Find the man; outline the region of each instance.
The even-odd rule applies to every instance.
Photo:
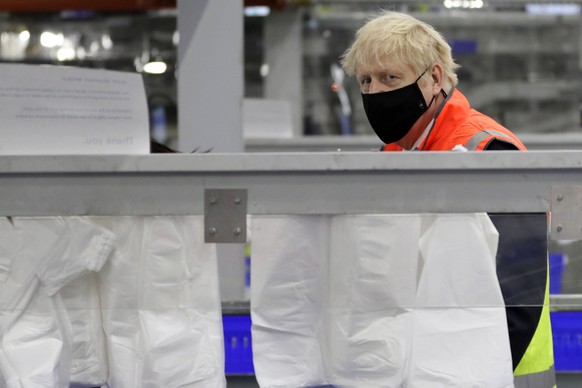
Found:
[[[470,150],[496,149],[525,150],[524,146],[515,135],[492,119],[470,108],[469,103],[459,90],[455,89],[458,81],[455,71],[459,66],[453,60],[450,47],[439,33],[430,26],[408,15],[392,12],[387,12],[369,22],[357,32],[356,39],[343,56],[343,69],[350,75],[355,75],[361,88],[365,111],[372,127],[380,139],[386,143],[386,150],[450,150],[457,146],[463,146]]]
[[[419,150],[426,151],[475,150],[526,150],[525,146],[513,133],[489,117],[471,108],[468,101],[456,87],[458,79],[454,71],[459,67],[453,60],[450,46],[434,28],[408,15],[395,12],[386,12],[366,23],[357,33],[354,41],[342,58],[342,66],[348,75],[355,75],[360,86],[366,115],[375,133],[385,144],[382,148],[386,151]],[[515,253],[521,250],[502,229],[513,228],[510,215],[496,222],[500,235],[498,259],[498,275],[506,305],[516,387],[553,387],[555,383],[552,343],[548,304],[547,270],[545,252],[516,260]],[[545,237],[545,214],[542,227],[537,229],[536,240]]]

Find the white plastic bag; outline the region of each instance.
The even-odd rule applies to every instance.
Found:
[[[414,341],[411,353],[412,357],[409,381],[424,387],[513,387],[512,362],[504,303],[496,273],[496,258],[498,234],[487,214],[453,215],[426,216],[422,219],[426,229],[420,241],[420,248],[423,264],[417,292],[417,307],[415,313]]]
[[[119,217],[100,221],[115,233],[118,243],[111,259],[99,274],[104,326],[107,339],[110,371],[108,384],[113,387],[214,387],[218,388],[226,386],[224,374],[224,351],[216,253],[215,244],[204,244],[203,217]]]
[[[507,326],[503,300],[495,272],[497,234],[486,214],[465,215],[390,215],[253,217],[252,327],[255,370],[261,387],[292,387],[331,384],[340,387],[511,387],[513,379]]]
[[[412,339],[413,309],[415,305],[418,271],[418,242],[421,232],[421,218],[416,216],[337,216],[331,218],[330,263],[330,292],[328,298],[331,309],[329,337],[329,358],[332,362],[331,382],[343,386],[355,387],[360,383],[370,387],[399,387],[406,381],[410,343]]]
[[[325,242],[329,241],[329,226],[327,218],[315,216],[280,218],[274,217],[252,218],[252,234],[251,301],[253,352],[254,366],[257,378],[261,386],[296,387],[307,385],[319,385],[326,383],[326,345],[325,341],[326,322],[325,311],[327,300],[328,248]]]
[[[59,293],[63,300],[72,329],[71,367],[70,376],[71,383],[79,387],[99,387],[106,384],[108,375],[108,367],[106,347],[106,343],[102,326],[101,310],[97,280],[97,274],[89,273],[72,282],[63,288]]]
[[[62,287],[91,270],[99,268],[110,253],[113,237],[111,233],[84,219],[77,217],[52,217],[48,218],[14,218],[10,223],[12,230],[5,222],[3,232],[8,234],[13,245],[10,269],[6,280],[0,284],[0,370],[7,387],[68,387],[70,379],[72,331],[70,320],[59,292]]]

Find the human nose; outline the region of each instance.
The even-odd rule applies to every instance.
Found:
[[[368,93],[371,94],[380,93],[386,91],[385,85],[383,83],[378,80],[374,79],[372,79],[369,84]]]

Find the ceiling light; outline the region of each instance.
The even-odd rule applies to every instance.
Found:
[[[30,38],[30,32],[28,30],[24,30],[19,33],[19,39],[23,42],[28,41]]]
[[[101,44],[104,49],[110,49],[113,47],[113,43],[109,34],[103,34],[101,37]]]
[[[42,46],[43,45],[44,47],[51,48],[62,45],[64,41],[64,38],[62,33],[56,34],[52,32],[46,31],[41,34],[40,41]]]
[[[143,67],[143,71],[150,74],[164,74],[167,69],[167,65],[165,62],[159,61],[153,61],[146,63]]]
[[[444,0],[443,4],[445,7],[450,9],[453,8],[470,9],[476,9],[483,8],[484,4],[483,0]]]
[[[57,59],[60,61],[67,61],[74,60],[76,56],[75,50],[71,47],[61,47],[57,52]]]
[[[244,12],[245,16],[252,17],[265,17],[269,15],[270,13],[270,7],[266,6],[249,6],[244,8]]]

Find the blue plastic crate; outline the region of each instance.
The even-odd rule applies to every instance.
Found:
[[[566,256],[561,253],[550,253],[548,257],[549,268],[550,276],[550,294],[557,294],[561,293],[562,285],[562,279],[565,266],[566,262]]]
[[[223,315],[224,342],[225,348],[225,374],[230,375],[249,375],[254,374],[252,351],[251,328],[251,320],[249,315]]]
[[[551,312],[555,365],[556,371],[563,372],[578,372],[582,371],[582,312]]]
[[[582,372],[582,312],[552,312],[551,316],[553,336],[555,367],[558,372]],[[223,315],[225,354],[225,374],[230,375],[250,375],[254,374],[251,333],[251,320],[249,315]]]

